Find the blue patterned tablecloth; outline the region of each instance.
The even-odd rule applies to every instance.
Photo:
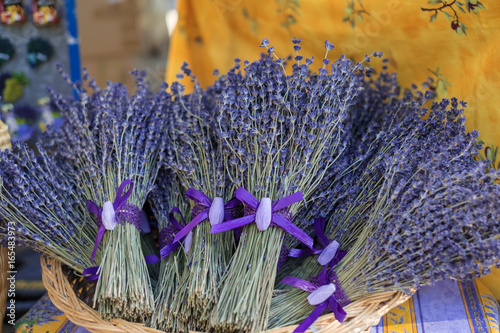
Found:
[[[460,282],[448,280],[439,283],[432,287],[421,288],[413,297],[403,304],[393,309],[381,319],[379,325],[372,328],[370,333],[500,333],[499,326],[499,305],[486,287],[478,281],[466,282]],[[65,315],[54,306],[46,294],[31,309],[27,314],[17,321],[15,328],[15,333],[88,333],[86,329],[77,326],[68,320]]]
[[[403,304],[393,309],[381,319],[379,324],[371,329],[370,333],[500,333],[499,326],[499,305],[491,293],[480,281],[462,282],[447,280],[438,283],[432,287],[424,287],[417,291],[412,298]]]

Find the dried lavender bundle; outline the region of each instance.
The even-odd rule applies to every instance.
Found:
[[[372,68],[363,69],[358,72],[358,76],[364,76],[364,80],[359,82],[361,91],[355,98],[355,102],[351,109],[351,126],[350,134],[345,136],[346,147],[329,169],[325,173],[322,182],[311,196],[310,203],[299,211],[294,222],[309,233],[313,233],[311,221],[318,217],[323,217],[331,220],[332,213],[347,209],[351,206],[345,203],[357,196],[360,190],[360,184],[355,188],[355,184],[360,182],[362,175],[367,173],[367,168],[372,162],[375,156],[384,146],[382,134],[387,127],[393,126],[400,121],[404,114],[415,111],[405,107],[406,103],[397,98],[400,92],[399,83],[396,76],[387,72],[384,65],[384,70],[374,76]],[[294,248],[299,245],[298,240],[288,235],[286,241],[287,248]],[[377,58],[383,55],[378,52],[374,52],[372,57]],[[369,63],[372,59],[367,55],[364,60]]]
[[[406,118],[400,129],[406,133],[394,139],[395,150],[385,156],[383,163],[384,176],[382,186],[365,227],[348,254],[335,269],[335,282],[339,304],[343,305],[378,292],[394,290],[407,291],[448,278],[465,280],[488,273],[491,265],[500,266],[500,246],[499,225],[500,209],[494,204],[500,196],[499,173],[487,170],[487,163],[475,162],[477,132],[466,133],[463,115],[456,99],[452,99],[450,110],[448,100],[433,104],[428,119],[421,120],[422,113]],[[295,288],[280,301],[301,310],[283,314],[278,326],[298,323],[308,316],[314,308],[306,301],[307,293]]]
[[[418,114],[422,105],[432,96],[425,96],[419,91],[405,91],[404,97],[399,97],[400,86],[395,74],[390,74],[384,70],[375,76],[366,69],[366,77],[362,86],[363,90],[357,97],[353,107],[352,134],[348,147],[333,166],[326,172],[323,183],[315,192],[309,206],[301,210],[295,219],[300,226],[321,217],[326,219],[325,237],[338,242],[342,250],[349,250],[366,221],[370,207],[372,207],[380,188],[383,171],[380,167],[380,162],[389,151],[396,148],[392,142],[396,137],[401,136],[400,123],[409,115]],[[291,269],[281,272],[278,281],[287,276],[306,278],[319,273],[322,267],[317,260],[317,256],[312,257],[310,251],[302,251],[292,250],[291,256],[310,256],[300,265],[288,265]],[[296,247],[297,241],[288,236],[289,247]],[[279,289],[291,287],[278,283],[276,287]],[[286,307],[280,310],[273,307],[272,311],[287,311]],[[374,52],[373,57],[381,56],[379,52]],[[314,251],[323,249],[323,245],[319,244],[320,248]]]
[[[159,173],[155,188],[150,194],[149,199],[153,211],[158,221],[160,232],[160,248],[164,248],[167,244],[172,244],[175,234],[180,230],[176,224],[184,225],[183,220],[189,210],[187,202],[180,190],[181,186],[179,182],[171,173],[163,168]],[[175,294],[179,292],[179,283],[184,267],[186,260],[185,250],[181,245],[168,256],[161,261],[160,268],[160,275],[157,287],[155,290],[155,309],[153,314],[148,322],[148,326],[168,332],[176,332],[180,330],[182,325],[178,324],[171,307]],[[181,218],[178,217],[178,212],[180,212]]]
[[[245,62],[245,76],[240,70],[239,62],[228,74],[221,93],[222,99],[219,108],[219,137],[224,149],[227,165],[236,168],[229,172],[230,179],[253,196],[267,202],[283,199],[291,195],[295,198],[302,196],[307,203],[323,179],[325,172],[335,163],[346,147],[350,130],[350,109],[359,90],[358,86],[363,77],[356,74],[361,68],[361,64],[354,64],[343,57],[326,69],[330,62],[325,58],[317,74],[311,74],[312,60],[307,59],[305,65],[301,62],[303,58],[298,53],[300,40],[294,39],[294,48],[297,53],[291,76],[284,72],[282,59],[273,60],[274,50],[265,39],[262,45],[268,48],[268,55],[253,63]],[[274,226],[266,230],[251,224],[244,227],[240,241],[222,285],[221,296],[213,320],[214,326],[225,331],[243,330],[257,332],[266,328],[276,272],[286,233],[283,229]],[[304,202],[301,202],[272,213],[290,221]],[[259,203],[258,199],[252,199],[254,208],[246,202],[245,219],[255,214]],[[333,49],[333,44],[325,42],[327,50]],[[213,231],[224,230],[216,226]]]
[[[96,234],[95,226],[92,222],[84,204],[81,199],[83,193],[65,173],[57,167],[52,157],[48,156],[44,150],[38,146],[39,154],[38,156],[23,143],[14,143],[12,151],[0,151],[0,179],[1,183],[0,194],[0,243],[7,245],[30,247],[41,253],[54,258],[71,267],[76,271],[82,273],[85,268],[92,264],[90,257],[92,247]],[[95,260],[98,264],[101,259],[101,252],[97,251]],[[16,233],[12,240],[12,231]]]
[[[381,105],[385,110],[381,115],[380,122],[375,123],[377,130],[373,128],[367,131],[360,140],[353,141],[352,146],[356,151],[356,168],[341,177],[339,181],[319,194],[321,200],[316,200],[318,206],[312,204],[313,208],[319,207],[318,216],[326,212],[326,226],[323,233],[328,239],[338,242],[340,250],[350,251],[360,236],[374,211],[375,204],[384,183],[386,160],[391,157],[399,151],[402,138],[411,137],[413,125],[421,111],[422,106],[430,95],[424,97],[418,92],[416,97],[411,94],[407,94],[402,98],[394,98],[391,107]],[[304,292],[296,288],[292,288],[282,283],[278,283],[277,288],[286,290],[275,296],[272,301],[270,315],[272,319],[269,324],[270,328],[285,326],[299,317],[304,317],[304,309],[300,307],[290,308],[290,304],[303,298]],[[287,275],[307,280],[319,274],[324,267],[324,263],[320,264],[318,255],[313,256],[309,255],[307,259]],[[338,251],[331,265],[335,265],[341,258]],[[286,276],[281,274],[279,282]],[[371,137],[371,143],[365,137]],[[377,104],[376,99],[372,104]]]
[[[192,203],[190,224],[176,235],[176,239],[192,235],[192,239],[187,259],[175,298],[171,306],[174,315],[183,324],[182,329],[197,330],[206,330],[212,307],[217,303],[219,296],[218,286],[229,262],[234,249],[234,237],[232,233],[218,234],[210,234],[211,226],[233,217],[238,212],[228,206],[235,202],[232,198],[234,187],[227,179],[220,147],[214,139],[213,131],[215,118],[213,114],[213,102],[218,91],[216,86],[205,92],[195,83],[194,92],[188,95],[183,94],[183,87],[178,83],[173,83],[172,88],[176,118],[170,127],[171,143],[169,147],[169,167],[180,181],[188,197]],[[184,75],[196,80],[185,64],[182,68]]]
[[[85,194],[84,198],[94,203],[88,205],[97,215],[97,220],[104,233],[102,240],[102,262],[99,268],[99,278],[96,289],[95,301],[103,318],[109,319],[118,317],[133,321],[144,322],[146,318],[152,314],[154,307],[154,298],[144,256],[141,248],[140,225],[141,210],[148,194],[151,190],[164,156],[166,141],[164,130],[167,115],[170,110],[171,97],[163,88],[158,94],[152,94],[141,76],[136,71],[137,92],[131,97],[125,87],[117,83],[109,83],[105,89],[96,91],[92,96],[80,85],[74,85],[78,92],[78,99],[66,99],[51,90],[52,97],[64,119],[61,128],[49,130],[42,143],[55,155],[59,162],[82,188]],[[92,81],[88,86],[96,88]]]

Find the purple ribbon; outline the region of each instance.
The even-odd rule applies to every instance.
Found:
[[[295,333],[301,333],[306,331],[316,320],[322,314],[325,309],[329,308],[331,312],[333,312],[336,319],[341,323],[345,320],[346,315],[347,314],[333,294],[327,300],[317,305],[307,318],[292,332]],[[328,285],[329,283],[327,276],[327,270],[324,268],[318,277],[319,285],[296,277],[285,277],[280,283],[286,284],[300,289],[310,293],[324,285]]]
[[[299,191],[273,203],[271,211],[272,212],[271,219],[272,224],[281,228],[295,237],[307,246],[312,249],[313,245],[313,239],[310,237],[303,231],[278,212],[283,209],[284,209],[293,204],[302,200],[303,200],[302,192]],[[246,225],[256,221],[256,215],[255,213],[233,220],[229,220],[225,223],[212,226],[211,233],[218,233],[245,226]],[[242,187],[239,187],[234,194],[236,198],[255,211],[257,211],[260,202],[255,197]]]
[[[167,256],[178,248],[179,248],[182,242],[185,238],[185,236],[176,242],[175,240],[169,243],[162,247],[160,251],[161,259],[165,258]],[[181,231],[183,227],[181,225],[177,220],[174,215],[174,213],[176,213],[180,215],[184,225],[186,225],[186,222],[179,208],[178,207],[174,207],[169,214],[168,218],[170,223],[177,231]],[[160,240],[161,243],[165,242],[165,240],[161,239]]]
[[[179,242],[183,238],[195,227],[200,223],[208,218],[211,205],[213,201],[200,191],[192,188],[189,188],[186,193],[186,197],[195,202],[202,207],[207,208],[200,212],[197,216],[193,218],[191,222],[178,232],[174,239],[174,242]],[[230,211],[242,203],[237,198],[233,198],[224,204],[224,220],[228,221],[233,219]],[[224,225],[227,223],[222,223],[218,225]]]
[[[321,254],[326,247],[332,242],[325,234],[325,220],[322,216],[314,220],[314,229],[322,248],[316,249],[291,249],[288,257],[302,257],[314,255]],[[335,255],[332,259],[327,266],[332,267],[336,265],[344,258],[348,251],[343,251],[338,249]]]
[[[147,265],[158,263],[162,262],[161,261],[160,258],[159,258],[154,254],[150,254],[152,255],[148,255],[144,256],[145,260]]]
[[[84,270],[83,273],[84,278],[88,281],[93,281],[98,279],[99,278],[98,269],[99,271],[99,266],[94,266]]]
[[[122,182],[117,191],[113,206],[115,213],[129,213],[125,210],[121,211],[120,208],[125,205],[126,202],[131,195],[133,190],[133,181],[127,179]],[[87,209],[91,212],[97,215],[97,219],[99,228],[94,248],[91,257],[92,262],[95,257],[99,244],[106,230],[104,225],[101,220],[102,209],[89,199],[87,205]],[[140,229],[139,225],[140,221],[128,221],[130,222]],[[119,214],[116,215],[117,223],[124,224],[119,218]],[[124,195],[123,193],[127,185],[130,185],[128,190]],[[128,205],[132,207],[138,208],[132,205]]]

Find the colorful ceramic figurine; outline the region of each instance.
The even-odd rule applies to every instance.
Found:
[[[59,19],[56,7],[56,0],[33,0],[33,23],[38,26],[43,26],[55,24],[59,22]]]
[[[0,3],[0,19],[2,24],[9,25],[15,24],[22,23],[26,21],[26,16],[24,10],[22,6],[22,0],[2,0]]]

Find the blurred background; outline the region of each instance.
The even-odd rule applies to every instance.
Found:
[[[104,85],[107,80],[129,84],[133,84],[133,78],[128,73],[135,68],[146,70],[153,84],[159,84],[164,81],[170,36],[177,22],[176,0],[77,0],[79,34],[80,38],[81,63],[97,81],[100,86]]]

